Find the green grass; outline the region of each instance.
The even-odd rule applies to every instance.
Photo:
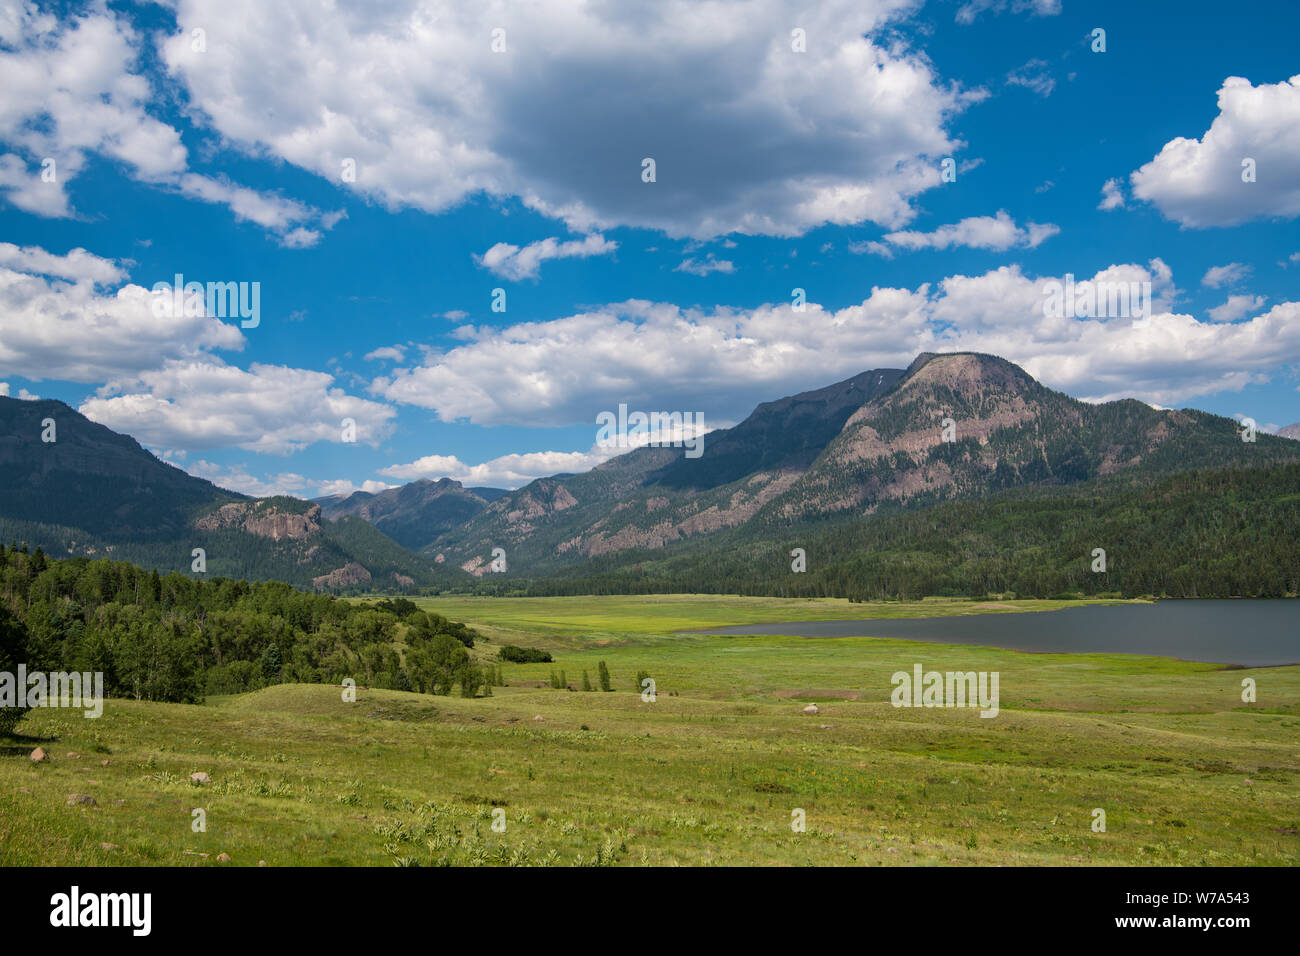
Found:
[[[509,686],[474,700],[362,689],[356,704],[343,703],[340,688],[291,685],[194,706],[111,701],[98,721],[66,711],[35,711],[19,726],[23,739],[0,740],[0,864],[213,865],[224,851],[235,865],[431,864],[965,864],[1294,865],[1300,848],[1300,667],[1245,670],[1127,655],[1047,655],[894,640],[678,636],[673,630],[762,621],[968,612],[989,607],[951,600],[877,606],[825,601],[666,596],[646,597],[421,600],[422,606],[474,624],[488,639],[473,650],[485,660],[505,641],[550,649],[555,664],[503,666]],[[889,705],[890,675],[917,662],[932,670],[999,670],[1002,713],[989,721],[973,710],[896,709]],[[551,690],[549,672],[562,668],[574,688],[604,660],[613,675],[614,693]],[[655,677],[659,697],[646,704],[632,688],[638,669]],[[1258,680],[1259,703],[1239,701],[1244,676]],[[191,832],[191,809],[206,809],[207,833]],[[55,758],[36,766],[26,756],[39,743]],[[996,609],[1039,609],[1067,603],[1024,601]],[[1107,832],[1092,833],[1092,810],[1106,810]],[[492,808],[505,810],[506,833],[492,830]],[[791,831],[794,810],[806,813],[807,832]],[[69,794],[89,794],[96,806],[67,805]],[[188,774],[209,772],[211,786],[192,786]],[[801,713],[809,700],[818,702],[818,716]]]

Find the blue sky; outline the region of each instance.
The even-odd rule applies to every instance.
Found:
[[[1009,357],[1049,385],[1090,401],[1131,395],[1162,406],[1192,406],[1274,427],[1300,421],[1300,65],[1295,4],[1124,3],[1018,0],[721,3],[464,5],[393,1],[362,19],[311,2],[37,5],[0,3],[0,393],[58,398],[189,470],[241,491],[311,496],[447,475],[473,485],[516,486],[538,475],[590,468],[612,452],[594,446],[597,413],[619,407],[702,412],[710,428],[738,421],[758,402],[843,379],[866,368],[903,366],[920,350],[980,349]],[[256,329],[217,316],[155,317],[148,289],[180,272],[187,280],[259,282],[262,312]],[[1153,283],[1150,322],[1105,316],[1044,317],[1044,282],[1097,277]],[[342,418],[358,421],[358,442],[342,441]],[[655,182],[642,181],[643,158],[655,158]],[[1255,181],[1242,182],[1241,159],[1254,159]],[[805,289],[807,309],[792,310],[792,289]],[[505,289],[506,312],[490,309],[496,288]],[[946,157],[957,163],[954,183],[939,174]],[[1094,28],[1105,29],[1105,52],[1092,51]]]

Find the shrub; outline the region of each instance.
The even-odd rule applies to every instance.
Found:
[[[612,691],[610,674],[607,665],[602,659],[598,664],[598,679],[602,691],[607,692]]]
[[[513,645],[503,645],[499,651],[499,656],[501,660],[519,663],[551,663],[553,659],[549,653],[533,648],[525,648]]]

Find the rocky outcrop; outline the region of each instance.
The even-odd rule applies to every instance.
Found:
[[[350,562],[343,567],[313,578],[313,586],[318,589],[326,589],[341,588],[370,581],[372,576],[368,570],[356,562]]]
[[[263,500],[248,502],[236,502],[225,505],[195,521],[195,528],[205,531],[235,529],[275,541],[303,539],[320,531],[321,509],[319,505],[311,505],[305,512],[299,513],[288,512]]]

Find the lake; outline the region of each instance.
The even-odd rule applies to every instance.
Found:
[[[1094,605],[1052,611],[976,614],[931,618],[812,621],[739,626],[688,632],[718,635],[782,635],[824,638],[863,636],[1000,647],[1019,651],[1053,653],[1088,652],[1141,654],[1251,667],[1272,666],[1300,663],[1300,600],[1180,600],[1150,604]]]

